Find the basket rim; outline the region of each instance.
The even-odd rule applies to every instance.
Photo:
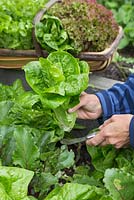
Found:
[[[123,36],[123,30],[121,26],[119,26],[119,32],[117,36],[113,42],[109,47],[104,50],[100,52],[82,52],[77,55],[74,55],[74,57],[80,58],[80,59],[88,61],[89,60],[102,60],[102,61],[107,59],[113,54],[117,47],[119,43]],[[0,48],[0,57],[4,56],[13,57],[13,56],[16,57],[32,57],[30,56],[34,57],[38,57],[38,56],[35,49],[27,50],[18,50],[8,49]],[[49,53],[47,51],[43,50],[42,49],[43,57],[47,57]]]

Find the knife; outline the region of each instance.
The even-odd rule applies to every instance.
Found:
[[[94,132],[93,132],[83,137],[76,138],[70,139],[64,138],[60,141],[62,145],[63,144],[68,145],[76,144],[82,142],[83,142],[94,137],[98,132],[98,131]]]

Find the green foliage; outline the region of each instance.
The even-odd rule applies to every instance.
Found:
[[[31,130],[25,127],[20,127],[18,126],[14,131],[15,146],[15,150],[13,156],[13,162],[14,164],[26,169],[34,169],[39,166],[37,161],[39,158],[40,154],[38,146],[34,144],[34,138],[33,138],[31,133],[30,132]]]
[[[93,1],[68,1],[70,2],[64,0],[63,2],[54,6],[50,12],[53,16],[49,16],[45,15],[40,23],[38,23],[35,29],[37,39],[41,46],[49,52],[57,49],[67,50],[75,52],[86,51],[101,51],[108,47],[112,43],[116,36],[118,32],[118,26],[113,17],[111,12],[104,7],[100,5]],[[42,8],[48,0],[43,0],[39,1],[35,0],[22,0],[18,1],[16,0],[12,2],[9,0],[2,0],[0,3],[0,25],[1,23],[0,32],[0,48],[21,49],[34,49],[32,38],[32,30],[33,26],[32,21],[38,10]],[[57,16],[58,18],[54,17]]]
[[[32,22],[34,17],[38,10],[42,8],[48,0],[39,0],[41,1],[33,0],[13,0],[15,1],[7,0],[1,0],[0,3],[0,48],[22,49],[29,49],[33,48],[32,39],[32,29],[33,25]]]
[[[116,167],[114,168],[119,168],[119,169],[123,168],[126,172],[130,172],[130,173],[134,174],[133,170],[134,162],[134,153],[132,149],[123,149],[117,150],[110,145],[111,146],[101,147],[88,147],[87,145],[87,149],[89,153],[91,156],[93,165],[96,170],[104,174],[106,169]],[[98,164],[103,163],[100,165]]]
[[[107,146],[106,148],[95,148],[93,147],[87,148],[92,158],[92,163],[96,170],[100,172],[104,173],[107,168],[110,168],[114,166],[114,161],[117,155],[116,149],[113,148],[113,150],[111,146]],[[99,164],[102,163],[102,165]]]
[[[88,166],[83,165],[76,167],[73,177],[69,181],[71,180],[71,183],[67,183],[61,187],[57,187],[51,192],[48,195],[44,200],[55,199],[62,199],[60,200],[70,199],[74,200],[81,199],[89,200],[90,199],[109,200],[113,200],[117,199],[122,200],[122,199],[126,200],[128,199],[132,200],[134,197],[133,189],[134,177],[134,154],[133,149],[123,149],[117,150],[111,146],[101,147],[91,147],[87,146],[87,149],[91,157],[94,170],[91,171]],[[85,191],[87,187],[89,190]],[[100,189],[98,191],[95,189]],[[74,191],[71,193],[72,189]]]
[[[130,3],[132,4],[132,1],[130,0],[117,0],[119,1],[111,0],[106,1],[104,0],[97,0],[97,2],[102,4],[109,8],[110,9],[117,9],[121,6],[125,4]]]
[[[23,169],[12,167],[8,167],[0,166],[0,196],[1,200],[13,200],[11,199],[18,200],[30,200],[30,199],[27,195],[28,187],[29,183],[31,180],[34,174],[32,171],[29,171],[25,169]]]
[[[121,42],[119,47],[122,48],[123,48],[131,44],[133,47],[134,45],[134,14],[133,16],[134,10],[134,5],[128,4],[124,4],[126,5],[122,5],[118,10],[118,11],[115,16],[117,21],[118,21],[119,24],[123,27],[124,33],[124,37],[122,41]]]
[[[129,173],[127,173],[122,170],[111,168],[113,169],[107,169],[104,176],[104,182],[106,187],[110,192],[110,193],[114,200],[115,199],[122,200],[122,199],[127,200],[127,199],[132,200],[134,199],[133,185],[134,183],[134,176]]]
[[[53,187],[57,187],[60,183],[60,179],[66,180],[67,175],[65,174],[64,169],[68,169],[74,166],[74,152],[65,146],[57,146],[57,142],[61,140],[64,136],[65,131],[68,132],[73,128],[76,118],[76,113],[72,114],[67,113],[67,109],[78,102],[80,93],[88,86],[88,78],[89,68],[88,64],[75,58],[67,52],[58,51],[50,54],[46,59],[42,58],[38,61],[27,64],[24,68],[27,80],[33,91],[25,91],[22,86],[21,82],[18,80],[11,86],[0,85],[0,131],[0,151],[1,155],[0,157],[2,165],[14,166],[31,170],[34,172],[34,176],[30,184],[31,193],[33,196],[38,193],[39,200],[42,200]],[[27,188],[27,182],[23,186]],[[28,198],[21,200],[29,200]],[[2,182],[0,178],[0,185]]]
[[[108,47],[113,41],[117,35],[118,31],[118,26],[113,17],[112,12],[101,5],[100,5],[96,3],[89,3],[85,1],[68,1],[64,0],[63,2],[59,4],[55,4],[48,12],[48,13],[57,17],[61,20],[63,27],[68,34],[69,38],[72,42],[72,44],[71,44],[77,52],[84,51],[101,51]]]
[[[117,150],[111,146],[101,147],[88,147],[87,145],[87,149],[92,159],[92,163],[95,169],[91,174],[92,179],[90,180],[93,180],[93,178],[99,182],[104,184],[104,186],[108,191],[109,194],[112,199],[123,199],[125,200],[134,198],[133,188],[134,174],[133,167],[134,169],[134,154],[133,149],[121,149]]]
[[[66,148],[64,147],[59,148],[55,146],[57,141],[64,137],[64,131],[59,127],[58,122],[54,117],[54,113],[50,110],[46,110],[42,107],[40,102],[37,97],[33,102],[32,94],[30,91],[31,102],[30,99],[26,104],[27,95],[29,92],[23,91],[23,99],[18,90],[18,98],[12,94],[11,99],[6,101],[6,95],[5,99],[0,102],[0,110],[1,114],[0,125],[0,148],[2,165],[16,166],[35,171],[35,175],[31,183],[31,187],[34,191],[38,191],[44,197],[53,185],[58,184],[58,180],[62,174],[56,176],[64,167],[67,168],[71,167],[74,163],[74,153]],[[54,181],[50,181],[46,189],[42,191],[42,177],[44,173],[50,173],[50,178]],[[8,93],[13,90],[12,86],[0,86],[3,91],[8,88]],[[7,99],[9,96],[7,94]],[[26,98],[25,100],[24,95]],[[20,87],[20,85],[17,86]],[[51,178],[54,177],[54,179]],[[44,185],[45,188],[45,182]]]
[[[104,193],[104,190],[100,188],[98,188],[94,186],[78,184],[79,183],[68,183],[61,187],[57,188],[50,193],[44,200],[57,200],[61,199],[68,200],[75,200],[79,199],[84,200],[89,200],[93,199],[100,200]]]
[[[67,147],[65,146],[61,146],[61,148],[59,148],[55,149],[55,153],[54,150],[48,151],[41,154],[41,160],[45,162],[45,171],[40,173],[41,174],[37,174],[36,178],[32,181],[34,181],[34,188],[36,192],[39,192],[39,199],[41,199],[46,196],[52,186],[55,187],[57,187],[58,186],[59,178],[66,179],[66,174],[64,178],[64,171],[61,171],[66,168],[68,168],[68,169],[74,165],[74,155],[73,151],[68,151]]]
[[[112,62],[116,62],[114,63],[119,62],[117,63],[122,62],[129,64],[134,64],[134,58],[132,57],[127,57],[121,56],[117,51],[114,55]]]
[[[78,60],[68,53],[63,51],[58,51],[50,54],[46,59],[42,58],[38,61],[27,64],[24,68],[26,75],[27,81],[33,90],[29,91],[24,90],[20,81],[18,80],[11,86],[5,86],[0,84],[0,151],[0,165],[5,165],[10,167],[0,166],[0,196],[3,200],[7,199],[24,200],[35,200],[34,196],[41,200],[57,199],[66,200],[75,200],[79,199],[87,200],[91,199],[108,200],[122,199],[126,200],[134,198],[133,188],[134,180],[134,152],[132,148],[116,149],[111,146],[103,147],[86,147],[91,157],[92,167],[92,171],[89,165],[82,163],[78,166],[74,159],[77,155],[65,145],[61,145],[59,142],[64,136],[65,132],[69,131],[73,128],[76,117],[71,115],[66,112],[69,107],[75,104],[79,101],[79,96],[82,90],[87,87],[89,69],[87,63]],[[27,196],[27,188],[29,188],[28,194],[33,196]],[[79,153],[80,145],[78,145],[77,152]],[[123,59],[119,57],[117,59]]]
[[[133,17],[134,9],[134,3],[130,0],[118,0],[120,1],[110,0],[108,1],[98,0],[99,3],[101,3],[107,7],[107,8],[112,10],[115,18],[118,23],[119,24],[123,27],[124,33],[124,38],[122,39],[120,44],[119,47],[121,49],[129,45],[134,46],[134,15]]]
[[[38,42],[41,44],[42,48],[43,48],[49,52],[53,50],[57,50],[59,49],[64,50],[73,49],[69,43],[70,42],[68,36],[67,32],[64,29],[61,22],[58,18],[54,16],[44,15],[41,21],[42,22],[37,23],[35,27],[35,34]]]
[[[91,157],[91,161],[93,166],[91,170],[89,165],[82,163],[78,166],[76,165],[74,152],[64,145],[58,143],[64,136],[65,131],[70,131],[73,127],[76,116],[74,118],[69,114],[65,112],[69,106],[78,102],[80,93],[83,89],[83,85],[87,86],[88,72],[88,67],[86,63],[74,58],[68,52],[58,51],[50,54],[46,59],[42,58],[38,61],[29,63],[24,67],[27,80],[33,91],[25,91],[22,86],[20,81],[16,81],[12,86],[8,86],[0,85],[0,141],[1,165],[13,166],[12,168],[0,167],[0,190],[1,198],[20,200],[34,200],[34,196],[41,200],[57,199],[66,200],[75,200],[79,199],[87,200],[91,199],[106,200],[125,199],[123,200],[133,199],[134,165],[134,151],[131,149],[123,149],[117,150],[111,146],[103,147],[86,147]],[[29,194],[33,196],[27,196],[27,189],[29,186]],[[65,101],[59,100],[61,97],[65,97]],[[19,171],[24,169],[24,174],[20,175],[23,171]],[[80,145],[76,150],[79,152]],[[7,169],[12,172],[7,173]],[[26,168],[31,171],[25,171]],[[54,95],[58,95],[56,99]],[[13,185],[14,187],[8,187]],[[126,188],[128,192],[126,194]],[[50,97],[46,100],[48,96]],[[10,188],[10,193],[8,189]]]
[[[47,59],[41,58],[37,61],[29,62],[24,68],[26,75],[26,79],[30,86],[39,96],[41,100],[43,107],[49,109],[47,108],[54,110],[55,116],[59,123],[60,128],[65,131],[70,131],[73,127],[75,123],[76,117],[76,113],[68,114],[67,111],[71,106],[76,104],[78,101],[78,97],[83,90],[88,87],[88,76],[89,68],[87,63],[83,61],[79,61],[70,54],[66,52],[60,51],[50,53]],[[77,98],[77,102],[76,101]]]

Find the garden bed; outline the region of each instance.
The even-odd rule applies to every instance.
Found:
[[[108,147],[102,149],[102,148],[87,147],[84,142],[78,144],[70,145],[66,147],[62,145],[59,141],[55,146],[60,149],[55,153],[61,153],[59,156],[55,155],[54,151],[49,151],[47,155],[43,154],[42,157],[41,166],[39,165],[39,169],[42,165],[46,165],[43,172],[38,176],[38,172],[35,178],[30,182],[29,186],[28,195],[31,195],[35,197],[39,200],[45,200],[44,197],[50,192],[59,184],[61,189],[65,187],[68,183],[69,190],[75,186],[84,188],[88,185],[94,194],[95,191],[95,195],[101,196],[95,189],[97,185],[105,196],[109,190],[115,198],[107,197],[106,195],[105,199],[109,198],[109,200],[117,199],[116,196],[121,195],[121,198],[125,190],[122,190],[119,195],[117,189],[109,188],[109,183],[105,183],[109,189],[105,191],[102,179],[105,177],[105,181],[107,178],[113,185],[113,181],[111,178],[109,173],[112,173],[114,180],[118,179],[124,184],[122,177],[127,177],[128,171],[122,171],[122,169],[129,165],[129,169],[134,168],[133,163],[130,163],[130,158],[134,159],[133,158],[133,150],[129,149],[125,149],[117,150],[108,146]],[[98,72],[94,72],[88,77],[91,78],[89,85],[86,91],[89,93],[94,93],[101,89],[106,89],[116,82],[116,80],[111,78],[110,79],[105,76],[106,71],[102,71]],[[25,80],[25,76],[24,71],[20,70],[10,69],[0,69],[1,82],[7,85],[12,85],[13,81],[19,78],[22,80],[24,86],[28,91],[30,88]],[[79,124],[79,127],[73,129],[71,132],[72,137],[80,137],[85,135],[93,129],[100,125],[100,121],[96,120],[77,120],[76,123]],[[29,147],[25,146],[22,147],[26,150],[27,148],[27,155],[31,157],[33,154],[32,158],[34,161],[27,168],[32,170],[31,166],[34,168],[33,164],[35,161],[37,166],[38,164],[37,160],[35,160],[34,155],[37,156],[38,154],[34,146],[33,149],[34,153],[29,153]],[[23,151],[21,151],[20,146],[25,143],[24,137],[21,134],[21,138],[16,138],[17,142],[21,141],[17,147],[17,151],[23,154]],[[99,79],[106,81],[102,87],[93,85],[93,79],[95,84],[96,84]],[[127,185],[131,182],[131,178],[127,178],[124,187],[128,189]],[[25,164],[30,163],[30,159],[21,163],[20,164],[26,168]],[[31,136],[26,132],[29,136],[30,145],[33,145]],[[19,119],[20,111],[19,114],[14,117]],[[127,200],[128,198],[127,193],[124,199]],[[19,166],[19,159],[18,161],[16,156],[16,161]],[[77,193],[75,194],[75,188],[73,192],[77,198]],[[60,165],[61,170],[57,171],[57,170]],[[107,73],[111,76],[110,72],[108,73],[108,67],[107,69]],[[46,141],[44,137],[41,142]],[[6,162],[10,162],[10,160],[6,159]],[[95,76],[98,77],[95,82]],[[49,172],[46,171],[48,166]],[[21,93],[20,87],[19,89],[19,93]],[[74,165],[73,162],[73,155],[74,157]],[[69,196],[65,199],[68,200]],[[65,192],[68,192],[67,188]],[[27,120],[25,121],[29,120],[29,116]],[[25,131],[23,133],[25,136]],[[132,196],[131,200],[134,198]],[[78,190],[81,192],[81,189]],[[131,176],[128,177],[132,177],[132,173]],[[58,196],[56,200],[58,200]]]
[[[68,113],[67,110],[75,105],[79,102],[79,96],[84,89],[88,93],[92,93],[112,87],[117,82],[123,83],[131,73],[129,69],[133,67],[133,62],[127,63],[116,58],[110,65],[111,60],[121,38],[123,33],[120,27],[120,33],[114,42],[111,49],[107,49],[100,53],[86,52],[81,53],[75,56],[90,62],[92,74],[89,74],[89,67],[87,63],[74,58],[66,52],[55,52],[49,54],[45,51],[41,49],[31,50],[20,50],[0,49],[0,83],[0,118],[0,150],[1,154],[0,161],[0,198],[27,200],[72,200],[81,199],[126,200],[134,200],[134,194],[133,190],[134,180],[134,151],[130,148],[116,149],[111,145],[104,147],[96,147],[86,146],[85,142],[81,142],[73,145],[64,145],[61,140],[81,137],[86,135],[90,132],[99,127],[102,122],[101,118],[97,120],[84,120],[76,119],[76,113]],[[15,6],[7,0],[7,7],[9,4],[9,9],[13,8],[11,16],[15,16],[15,20],[19,13],[26,17],[24,13],[32,14],[31,9],[33,4],[29,4],[29,8],[25,13],[21,8],[21,13],[19,10],[22,6],[19,1],[19,7]],[[134,57],[134,50],[130,48],[119,52],[123,57]],[[37,60],[40,55],[40,51],[46,59],[42,58],[38,61],[31,63],[28,61]],[[40,14],[39,11],[39,22],[46,8],[45,6]],[[2,0],[2,8],[6,7],[6,0]],[[2,41],[9,41],[3,38],[7,35],[3,31]],[[22,23],[18,23],[22,29],[22,37],[24,33]],[[82,21],[82,17],[81,12],[78,12],[80,21]],[[27,63],[30,63],[24,67],[24,71],[20,68]],[[52,0],[47,5],[53,2],[57,2],[57,0]],[[22,22],[20,16],[18,16],[19,22]],[[33,26],[29,23],[31,32]],[[17,32],[11,35],[16,36]],[[104,21],[108,21],[106,16]],[[95,63],[95,68],[91,65]],[[89,86],[88,83],[88,74],[89,76]],[[90,1],[95,3],[95,0]],[[5,30],[10,30],[12,27]],[[76,10],[81,6],[79,5]]]

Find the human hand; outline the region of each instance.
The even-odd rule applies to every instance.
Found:
[[[76,110],[78,118],[83,119],[95,119],[99,118],[102,114],[102,111],[101,104],[98,97],[96,95],[92,94],[88,94],[84,92],[83,92],[80,97],[80,103],[74,107],[68,110],[69,113],[75,112]]]
[[[118,149],[118,148],[127,147],[129,144],[130,143],[129,138],[129,128],[130,122],[133,116],[134,115],[128,114],[122,114],[118,115],[114,115],[109,119],[104,122],[104,124],[99,127],[100,129],[100,130],[97,135],[93,138],[89,140],[86,141],[87,145],[93,146],[97,146],[97,145],[101,146],[105,146],[109,144],[113,145],[114,147]]]

